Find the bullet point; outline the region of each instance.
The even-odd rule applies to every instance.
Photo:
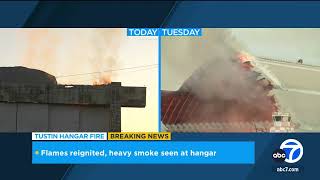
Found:
[[[36,155],[39,155],[39,151],[37,149],[35,152]]]

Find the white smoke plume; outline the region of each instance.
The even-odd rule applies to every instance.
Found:
[[[237,55],[243,51],[241,44],[232,36],[231,32],[225,29],[219,29],[211,30],[211,29],[204,32],[204,37],[194,40],[190,45],[194,50],[192,56],[194,60],[203,59],[204,60],[204,64],[196,70],[184,84],[181,88],[181,90],[187,89],[203,99],[207,99],[218,98],[228,100],[238,99],[238,100],[247,102],[252,100],[264,93],[262,89],[257,86],[255,74],[251,71],[248,71],[241,67],[240,61],[237,59]]]

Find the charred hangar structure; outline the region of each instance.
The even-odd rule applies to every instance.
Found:
[[[88,85],[58,85],[55,77],[42,71],[23,67],[0,67],[0,132],[20,132],[43,131],[121,131],[121,107],[132,107],[143,108],[146,104],[146,87],[122,87],[120,82],[116,82],[106,85],[98,85],[94,86]]]

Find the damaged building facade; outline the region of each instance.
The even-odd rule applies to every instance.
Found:
[[[116,82],[106,85],[98,85],[94,86],[88,85],[58,85],[55,77],[42,71],[20,67],[1,67],[0,72],[0,132],[7,132],[60,131],[89,131],[93,132],[104,131],[121,131],[121,107],[131,107],[144,108],[146,104],[146,87],[129,87],[121,86],[121,82]]]

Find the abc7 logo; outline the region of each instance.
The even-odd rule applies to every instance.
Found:
[[[302,158],[303,154],[303,148],[302,144],[298,141],[294,139],[287,139],[280,145],[280,149],[275,150],[272,155],[272,158],[277,162],[282,162],[284,161],[288,163],[295,163],[299,161]]]

